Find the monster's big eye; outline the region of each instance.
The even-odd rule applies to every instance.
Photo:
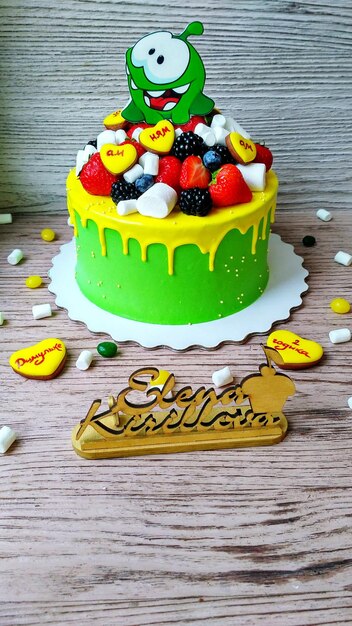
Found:
[[[160,31],[146,36],[137,42],[132,51],[131,59],[134,66],[139,67],[143,67],[146,76],[149,81],[158,84],[173,82],[182,76],[187,68],[190,55],[188,46],[184,41],[173,37],[172,34],[166,31]]]

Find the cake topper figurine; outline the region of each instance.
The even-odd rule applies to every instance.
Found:
[[[160,386],[160,371],[153,367],[144,367],[134,372],[129,378],[129,386],[120,392],[116,397],[110,396],[108,400],[108,410],[100,413],[101,400],[94,400],[85,416],[72,432],[72,444],[78,455],[90,459],[225,448],[279,444],[287,430],[287,421],[282,411],[287,398],[295,393],[295,386],[289,377],[276,371],[271,362],[282,364],[282,356],[272,348],[263,346],[267,362],[259,366],[259,374],[248,375],[240,384],[228,386],[218,394],[211,388],[200,387],[194,392],[189,385],[175,392],[175,376],[169,373],[166,380]],[[137,392],[144,394],[143,401],[136,403],[132,397]]]
[[[131,100],[122,111],[123,117],[130,122],[139,122],[144,121],[149,124],[155,124],[162,119],[171,119],[174,124],[186,124],[192,115],[206,115],[211,112],[215,102],[203,94],[205,79],[205,71],[203,63],[199,54],[187,39],[191,35],[202,35],[204,28],[201,22],[191,22],[181,35],[174,35],[168,31],[157,31],[145,36],[126,52],[126,70]]]

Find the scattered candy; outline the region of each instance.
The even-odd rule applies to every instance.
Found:
[[[256,156],[257,151],[255,143],[251,139],[243,137],[240,133],[236,132],[231,132],[226,138],[226,144],[230,152],[235,159],[242,164],[246,164],[253,161]]]
[[[159,154],[165,154],[169,153],[173,145],[175,137],[175,132],[173,124],[167,120],[162,120],[152,127],[143,129],[139,136],[139,141],[143,147],[150,151]]]
[[[336,313],[341,314],[343,314],[347,313],[351,310],[351,306],[350,304],[346,299],[342,298],[335,298],[330,304],[331,309]]]
[[[352,398],[351,396],[348,400],[348,404],[349,408],[351,408],[352,410]]]
[[[133,166],[133,167],[124,173],[123,176],[124,180],[129,183],[134,183],[138,178],[142,177],[144,172],[142,166],[137,163]]]
[[[140,158],[144,157],[143,161],[143,165],[141,164],[144,170],[144,174],[149,174],[147,175],[155,176],[158,174],[159,168],[159,157],[156,153],[147,152]]]
[[[227,366],[219,370],[213,372],[212,376],[212,380],[215,386],[218,387],[224,386],[232,382],[233,381],[233,377],[231,373],[230,368]]]
[[[115,140],[117,145],[118,145],[125,141],[128,137],[126,133],[123,129],[120,129],[116,131],[115,136]]]
[[[12,223],[12,214],[10,213],[3,213],[5,214],[0,214],[0,224],[7,224]]]
[[[278,351],[283,359],[284,363],[278,364],[281,369],[300,369],[310,367],[318,363],[321,359],[323,355],[323,349],[321,345],[314,341],[303,338],[293,332],[285,330],[274,330],[269,336],[267,340],[267,346],[271,347]]]
[[[352,263],[352,256],[348,253],[341,251],[340,251],[335,255],[334,260],[338,263],[345,266],[350,266]]]
[[[316,241],[316,239],[312,236],[306,235],[302,240],[302,244],[306,247],[311,247],[315,245]]]
[[[93,354],[91,351],[87,350],[83,350],[80,354],[76,362],[76,367],[82,371],[83,371],[87,370],[90,366],[92,362],[93,358]]]
[[[105,145],[101,148],[100,153],[101,159],[103,164],[108,171],[113,174],[118,175],[123,173],[130,169],[136,163],[138,156],[136,148],[131,143],[127,143],[119,146],[110,143]]]
[[[0,312],[0,326],[3,325],[4,321],[4,317],[2,312]]]
[[[52,315],[52,311],[51,306],[48,302],[44,304],[40,305],[34,305],[32,308],[33,319],[38,320]]]
[[[97,351],[102,357],[107,358],[111,358],[116,356],[118,350],[118,346],[115,343],[111,342],[100,342],[97,347]]]
[[[32,276],[28,276],[25,281],[26,286],[31,289],[35,289],[41,286],[42,282],[42,278],[40,276],[36,275],[30,275]]]
[[[66,347],[63,341],[57,338],[48,338],[34,345],[19,350],[12,354],[9,360],[10,365],[15,372],[26,378],[31,379],[48,380],[54,378],[62,371],[66,358]]]
[[[266,168],[264,164],[260,163],[252,163],[248,165],[237,164],[237,167],[240,171],[245,181],[249,187],[251,191],[264,191],[266,184]]]
[[[48,229],[43,229],[41,232],[41,237],[44,241],[49,242],[53,241],[54,240],[56,236],[55,232],[51,229],[47,228]]]
[[[7,258],[8,263],[12,265],[15,265],[19,263],[23,258],[23,254],[22,250],[18,249],[14,249]]]
[[[7,426],[3,426],[0,430],[0,453],[3,454],[7,451],[14,442],[16,440],[17,436],[15,432],[9,427]]]
[[[331,343],[336,344],[350,341],[351,337],[351,332],[350,330],[346,328],[341,328],[343,329],[338,329],[330,331],[329,334],[329,338],[331,342]]]
[[[156,183],[137,199],[137,209],[141,215],[160,218],[164,218],[172,211],[176,204],[177,200],[177,194],[173,188],[164,183]]]
[[[111,130],[105,130],[100,133],[97,137],[97,150],[100,151],[103,146],[107,144],[111,144],[115,146],[116,144],[116,136],[115,131]]]
[[[332,218],[332,214],[328,211],[324,209],[320,209],[316,212],[316,216],[323,221],[325,221],[326,222],[331,220]]]
[[[117,213],[121,216],[129,215],[129,214],[137,212],[137,199],[131,199],[127,200],[123,200],[118,202],[117,207]]]

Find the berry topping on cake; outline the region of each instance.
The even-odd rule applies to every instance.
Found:
[[[85,190],[92,195],[97,195],[110,196],[112,186],[117,180],[117,176],[114,175],[107,171],[102,162],[99,152],[92,155],[87,163],[83,167],[80,173],[80,180]]]
[[[198,124],[206,124],[206,119],[202,116],[194,116],[189,119],[191,120],[185,124],[177,126],[184,132],[190,131],[194,132],[195,129]]]
[[[123,180],[116,182],[112,185],[111,192],[111,197],[113,201],[117,204],[121,201],[125,200],[129,200],[138,198],[141,194],[133,183],[129,183]]]
[[[139,178],[135,181],[135,186],[138,192],[141,194],[148,190],[154,183],[154,179],[153,175],[145,174]]]
[[[188,215],[203,217],[208,214],[212,207],[212,201],[210,193],[208,189],[203,189],[196,187],[181,191],[179,199],[179,204],[181,211]]]
[[[121,146],[126,144],[130,144],[134,146],[137,152],[138,159],[146,152],[145,148],[138,142],[134,140],[130,139],[128,139],[119,144]]]
[[[131,140],[132,138],[132,136],[135,130],[139,128],[142,129],[148,128],[150,125],[144,122],[140,122],[138,123],[130,126],[130,127],[127,131],[126,129],[126,133]]]
[[[206,167],[212,172],[218,170],[223,163],[222,157],[216,151],[212,150],[208,150],[203,156],[203,162],[205,166]]]
[[[182,189],[190,189],[196,187],[206,189],[211,181],[211,173],[204,165],[200,157],[191,155],[185,159],[182,165],[180,177],[180,185]]]
[[[270,150],[270,149],[263,145],[259,144],[255,144],[257,151],[256,156],[254,160],[252,161],[255,163],[264,163],[266,167],[266,171],[268,171],[272,166],[273,160],[273,156]]]
[[[180,176],[182,164],[180,160],[174,156],[167,156],[159,159],[159,171],[155,182],[162,182],[168,185],[174,189],[178,193],[180,190]]]
[[[203,155],[207,148],[203,140],[200,136],[196,134],[191,131],[186,132],[181,134],[174,142],[171,153],[179,159],[183,161],[185,159],[189,156],[194,155],[199,156]]]
[[[249,202],[252,198],[252,193],[238,168],[232,164],[225,164],[219,171],[214,174],[214,179],[210,185],[209,189],[213,204],[216,207],[224,207]]]
[[[221,158],[222,162],[221,164],[223,165],[227,163],[235,164],[236,162],[235,160],[228,149],[227,146],[219,144],[215,144],[212,148],[212,150],[216,152]]]

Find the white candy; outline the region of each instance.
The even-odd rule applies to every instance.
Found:
[[[143,129],[139,127],[135,129],[132,134],[132,138],[136,141],[139,141],[139,137]]]
[[[129,183],[133,183],[134,182],[143,175],[144,171],[143,172],[143,167],[137,163],[133,166],[133,167],[124,173],[123,176],[124,180]]]
[[[137,212],[137,199],[131,199],[129,200],[124,200],[119,202],[117,206],[117,211],[119,215],[123,216],[128,215],[132,213]]]
[[[91,144],[87,144],[84,149],[84,152],[88,159],[88,161],[90,157],[97,152],[97,149],[92,145]]]
[[[176,204],[177,200],[177,192],[171,187],[164,183],[156,183],[137,199],[137,209],[141,215],[159,218],[164,218],[172,211]]]
[[[227,384],[231,383],[233,380],[233,376],[231,375],[230,368],[227,366],[219,370],[213,372],[212,376],[212,380],[215,386],[218,387],[224,386]]]
[[[332,218],[332,214],[328,211],[324,209],[320,209],[316,212],[316,216],[323,221],[330,221]]]
[[[144,172],[144,174],[155,176],[158,174],[159,168],[159,156],[156,154],[150,152],[146,152],[143,156],[145,156],[143,168]]]
[[[104,130],[98,135],[97,140],[97,150],[99,151],[102,147],[102,146],[106,144],[111,144],[109,143],[116,145],[116,136],[115,131],[111,130]]]
[[[335,344],[350,341],[351,337],[351,331],[347,328],[341,328],[343,329],[338,329],[330,331],[329,334],[329,338],[331,342],[331,343]]]
[[[250,134],[237,122],[231,117],[227,117],[226,120],[225,128],[229,130],[231,132],[237,132],[243,136],[245,138],[250,138]]]
[[[23,254],[22,250],[18,249],[14,249],[7,258],[8,263],[12,265],[15,265],[19,263],[23,258]]]
[[[229,131],[224,128],[220,126],[216,126],[213,128],[214,136],[215,134],[216,143],[218,143],[222,145],[226,145],[226,138],[229,133]]]
[[[76,158],[76,176],[80,176],[79,175],[83,167],[88,161],[88,156],[85,152],[84,150],[78,150]]]
[[[141,157],[139,158],[138,162],[144,170],[146,155],[147,157],[148,152],[144,152],[146,153],[143,153]]]
[[[7,224],[12,223],[12,214],[10,213],[3,213],[5,214],[0,214],[0,224]]]
[[[224,115],[220,114],[216,114],[213,118],[211,124],[211,128],[220,127],[225,127],[226,123],[226,119]]]
[[[213,131],[211,129],[210,131],[204,134],[203,139],[204,143],[209,147],[211,147],[215,145],[216,141],[215,135]]]
[[[115,136],[116,144],[119,145],[124,141],[125,141],[128,136],[127,136],[126,132],[122,129],[118,129],[115,133]]]
[[[266,169],[265,164],[259,163],[255,163],[247,165],[238,164],[237,167],[241,173],[245,181],[249,187],[253,191],[264,191],[266,184]]]
[[[40,305],[33,305],[32,310],[33,318],[37,320],[47,317],[48,317],[52,315],[52,311],[51,306],[48,302],[44,304]]]
[[[92,362],[93,358],[93,354],[91,351],[87,350],[83,350],[80,354],[76,362],[76,367],[82,371],[83,371],[87,370],[90,366]]]
[[[338,263],[345,266],[350,266],[352,263],[352,256],[348,253],[341,251],[340,251],[335,255],[334,260]]]
[[[7,451],[12,444],[13,444],[17,437],[16,433],[9,427],[7,426],[3,426],[0,430],[0,453],[3,454]]]
[[[175,131],[175,137],[178,138],[183,132],[183,130],[179,128],[176,128]]]
[[[194,133],[202,137],[210,131],[210,127],[206,125],[203,123],[198,123],[195,128]]]
[[[4,317],[2,312],[0,312],[0,326],[3,325],[4,321]]]
[[[352,410],[352,398],[351,396],[348,400],[348,404],[349,408],[351,408]]]
[[[68,225],[73,228],[74,226],[75,225],[71,222],[71,218],[69,217],[68,216],[67,223]]]

